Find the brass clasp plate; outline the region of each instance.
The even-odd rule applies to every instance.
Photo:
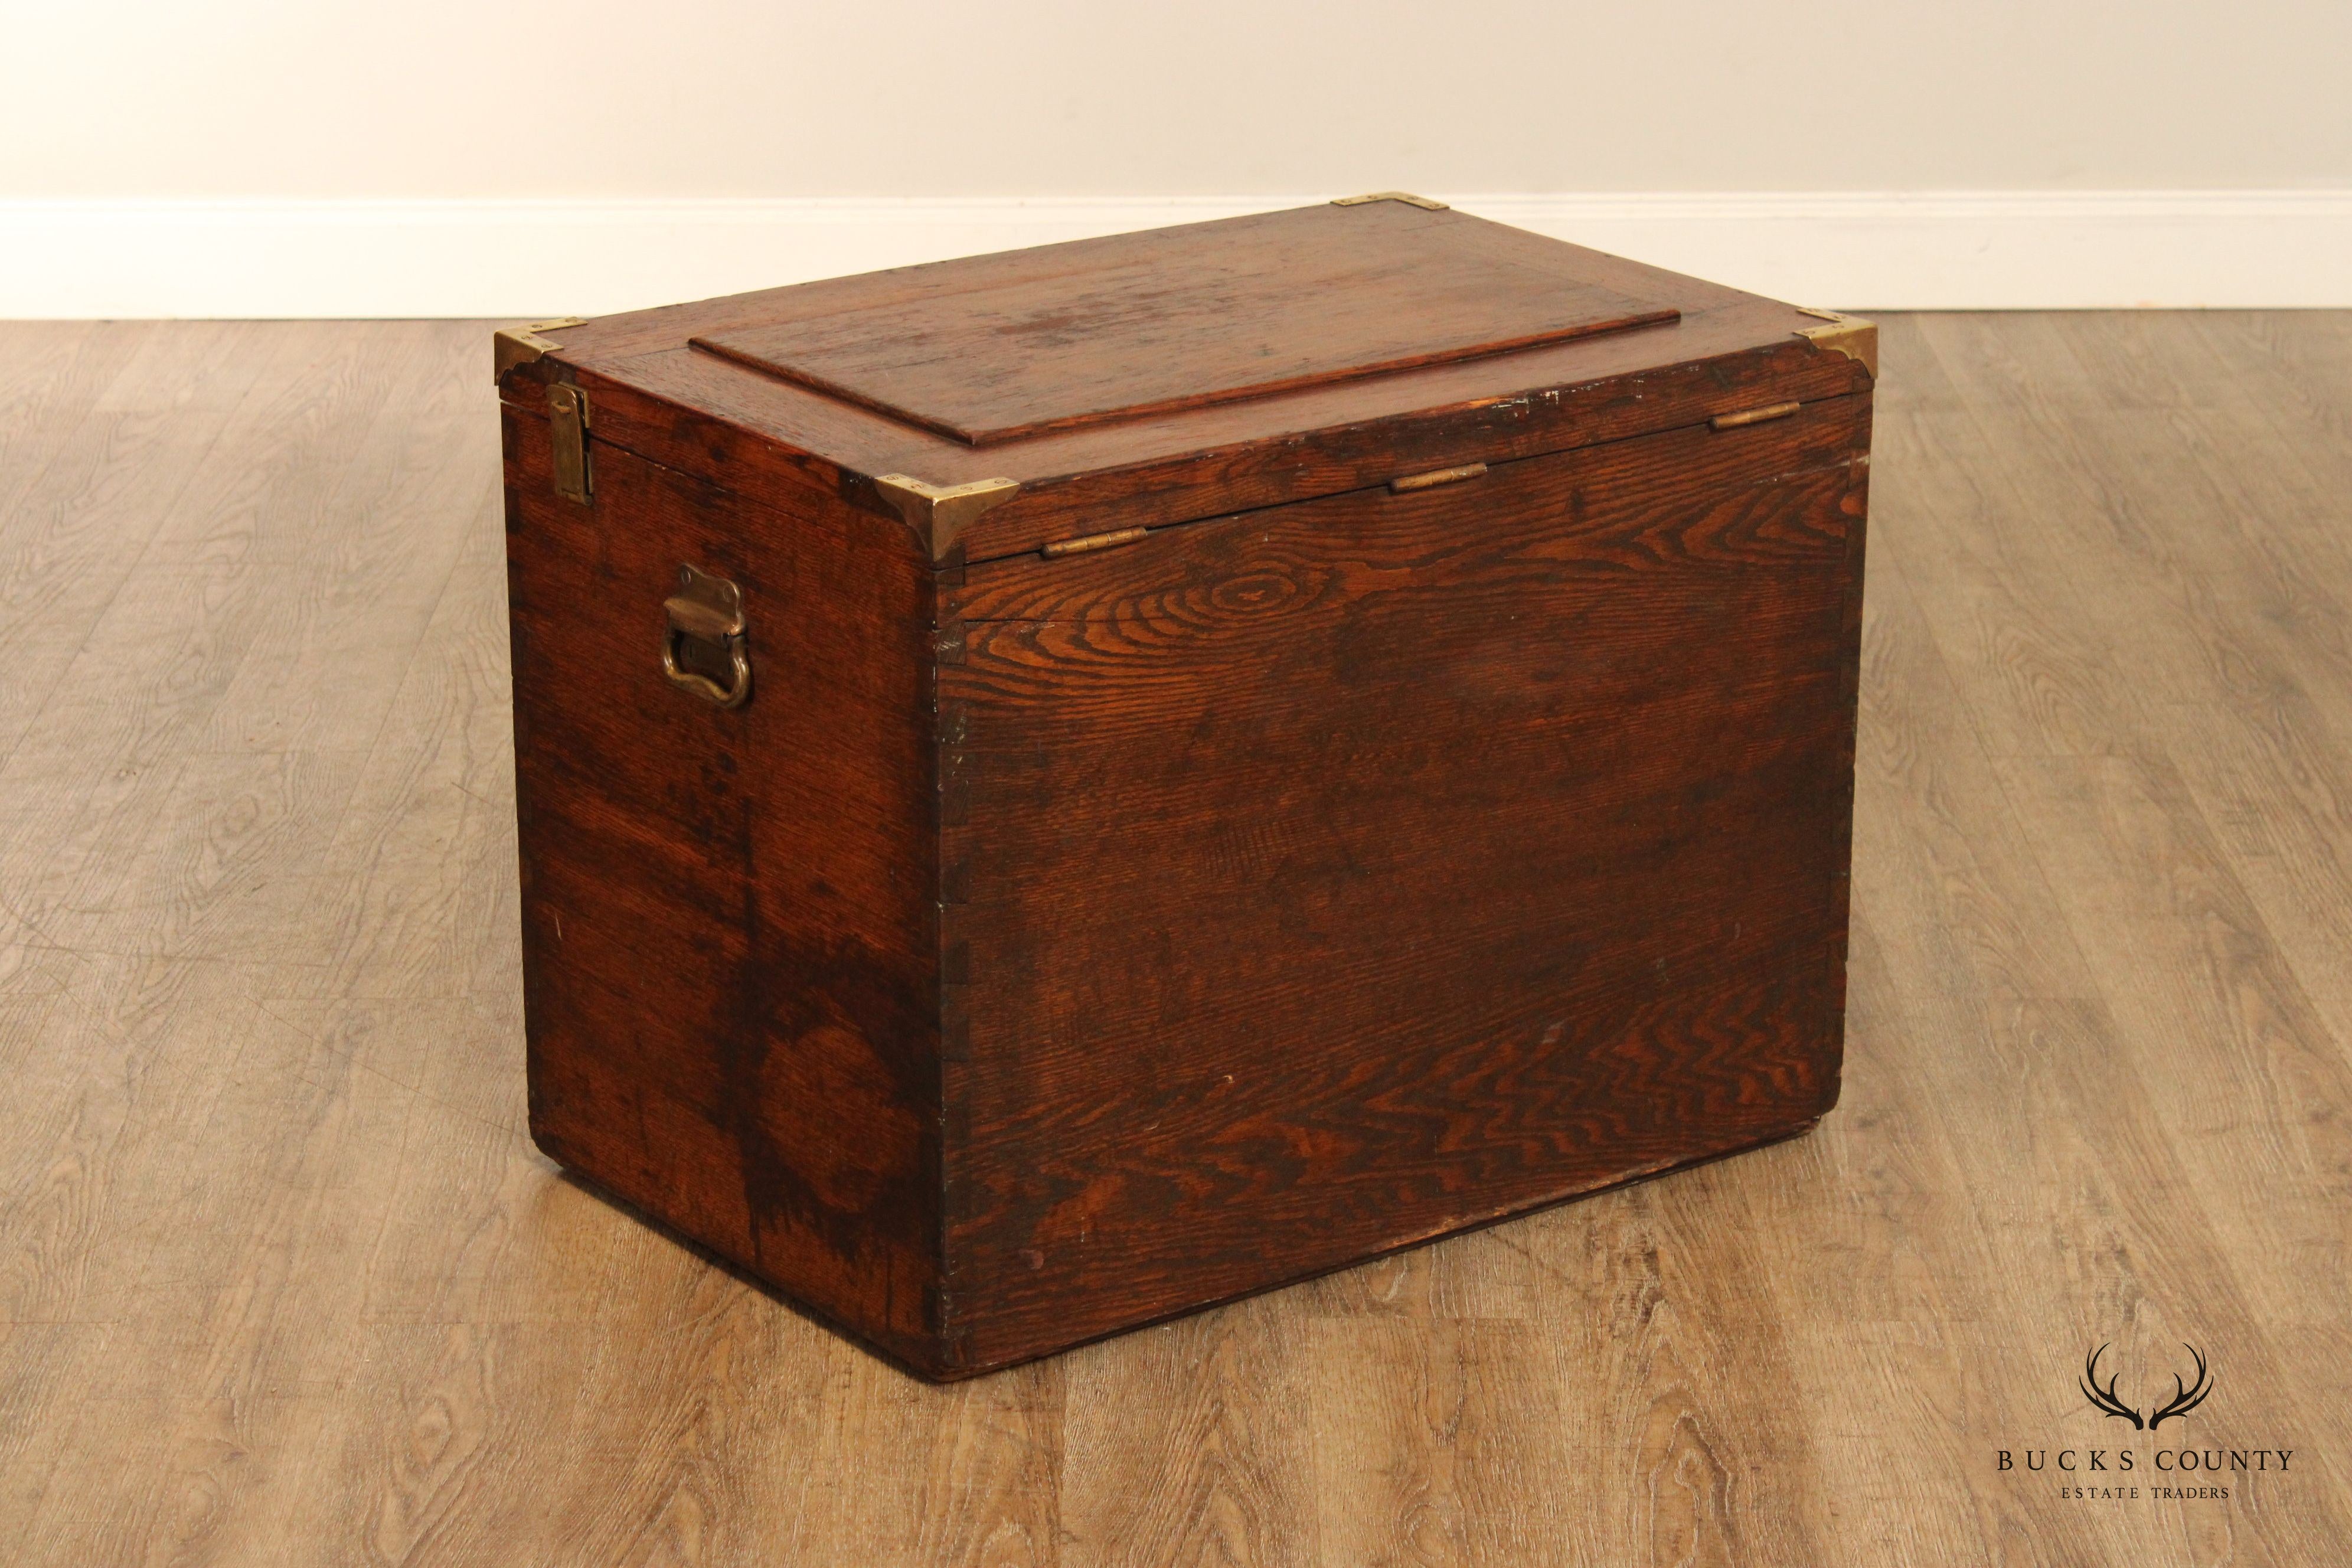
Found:
[[[592,419],[586,393],[570,383],[554,383],[548,389],[554,489],[561,497],[583,505],[592,501],[593,476],[587,433]]]

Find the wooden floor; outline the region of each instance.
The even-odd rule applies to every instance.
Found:
[[[15,1565],[822,1563],[2329,1563],[2352,1547],[2352,317],[2310,314],[1918,317],[1887,324],[1870,560],[1845,1100],[1813,1136],[944,1391],[911,1382],[559,1176],[524,1136],[505,625],[488,330],[469,323],[0,326],[0,1558]],[[2196,1343],[2214,1369],[2210,1400],[2151,1434],[2098,1415],[2075,1386],[2084,1354],[2105,1341],[2125,1399],[2149,1405]],[[2288,1471],[2190,1476],[2229,1498],[2159,1498],[2155,1453],[2292,1450]],[[2027,1470],[2027,1451],[2137,1447],[2131,1476]],[[2062,1497],[2060,1481],[2138,1484],[2137,1498]]]

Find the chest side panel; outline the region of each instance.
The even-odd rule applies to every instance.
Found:
[[[1739,429],[1685,431],[1501,466],[1468,482],[1401,495],[1375,489],[1163,531],[1101,553],[975,565],[948,607],[961,623],[961,661],[941,669],[945,783],[966,805],[941,834],[967,1014],[960,1059],[946,1064],[949,1326],[978,1365],[1300,1276],[1502,1214],[1797,1131],[1834,1103],[1839,1067],[1868,399],[1849,396]]]
[[[547,421],[507,409],[508,517],[527,1022],[533,1134],[562,1163],[898,1353],[924,1361],[937,1234],[936,936],[929,895],[936,869],[929,716],[929,574],[903,531],[814,495],[796,510],[761,507],[624,453],[596,447],[593,506],[558,499],[551,482]],[[740,586],[752,685],[745,705],[724,710],[678,689],[663,671],[667,601],[685,563]]]

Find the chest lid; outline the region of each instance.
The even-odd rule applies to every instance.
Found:
[[[504,333],[499,366],[502,395],[518,411],[540,416],[568,396],[583,464],[592,447],[616,447],[750,496],[812,486],[911,527],[937,564],[991,559],[1109,530],[1164,526],[1373,486],[1440,469],[1513,459],[1869,390],[1874,371],[1867,327],[1393,195],[953,260],[562,324],[552,335]]]
[[[1070,255],[1062,265],[1015,271],[949,266],[929,289],[879,301],[811,289],[769,321],[693,337],[691,344],[973,447],[1439,364],[1679,319],[1676,306],[1621,292],[1583,275],[1570,247],[1515,255],[1461,245],[1461,230],[1446,225],[1358,226],[1338,244],[1331,226],[1292,224],[1214,239],[1195,230],[1163,231],[1163,243]]]

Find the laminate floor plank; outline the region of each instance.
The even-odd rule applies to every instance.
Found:
[[[1129,1337],[1132,1348],[1090,1347],[1069,1357],[1060,1522],[1066,1559],[1078,1562],[1309,1563],[1325,1561],[1317,1524],[1313,1461],[1302,1416],[1309,1374],[1301,1363],[1305,1326],[1276,1299],[1256,1298],[1218,1313],[1196,1316]]]
[[[145,542],[268,364],[263,330],[251,323],[201,323],[189,330],[156,331],[137,341],[125,366],[80,409],[66,436],[0,511],[0,760],[14,749],[52,691],[54,649],[79,648],[140,557]]]
[[[2352,524],[2352,468],[2286,400],[2260,395],[2263,372],[2235,379],[2203,331],[2162,333],[2137,318],[2062,317],[2047,321],[2050,351],[2098,367],[2100,383],[2134,387],[2137,403],[2175,410],[2194,400],[2198,414],[2153,422],[2099,407],[2057,407],[2009,384],[1979,422],[2000,433],[1974,459],[1978,472],[2009,471],[2015,495],[2044,499],[2041,517],[2078,560],[2109,553],[2109,569],[2084,578],[2085,617],[2106,616],[2112,643],[2126,623],[2174,638],[2174,655],[2134,674],[2156,697],[2141,706],[2137,746],[2153,752],[2137,765],[2186,786],[2184,808],[2242,847],[2231,873],[2261,912],[2270,967],[2316,1016],[2322,1053],[2337,1054],[2352,1037],[2352,966],[2342,963],[2342,935],[2352,917],[2352,838],[2344,828],[2352,806],[2352,665],[2345,608],[2352,603],[2352,551],[2329,512]],[[1958,348],[1947,371],[1965,380],[1977,355]],[[1938,326],[1939,336],[1976,341],[1987,329]],[[1966,524],[1937,532],[1947,550]]]
[[[499,995],[520,1007],[520,926],[497,917],[515,914],[512,720],[507,689],[503,544],[495,488],[477,483],[455,500],[472,525],[464,550],[449,568],[397,689],[391,693],[362,780],[311,889],[308,914],[320,934],[323,970],[287,994],[315,997]]]
[[[47,467],[139,351],[164,330],[151,322],[0,322],[0,507],[13,514],[22,495],[43,479]]]
[[[2308,693],[2327,705],[2351,671],[2313,664],[2338,639],[2294,624],[2299,616],[2339,626],[2351,563],[2338,529],[2303,512],[2326,496],[2341,517],[2343,487],[2352,475],[2312,433],[2287,444],[2216,360],[2201,374],[2145,346],[2134,356],[2077,342],[2090,329],[2061,330],[2054,318],[2032,323],[2045,338],[2044,359],[2078,363],[2096,348],[2095,363],[2116,380],[2137,384],[2157,412],[2061,401],[1984,352],[1985,325],[1939,320],[1928,335],[1949,374],[1979,394],[1969,420],[1984,435],[1980,472],[2004,471],[2020,500],[2016,533],[2046,535],[2065,560],[2112,563],[2094,576],[2074,572],[2066,579],[2084,592],[2084,615],[2109,647],[2158,647],[2167,657],[2134,666],[2144,692],[2193,703],[2216,695],[2252,701],[2301,675]],[[2161,401],[2193,395],[2200,405],[2191,414]]]
[[[1887,1092],[1937,1125],[1952,1154],[1949,1168],[1920,1173],[1953,1228],[1905,1230],[1926,1255],[1917,1272],[1935,1295],[1911,1302],[1899,1321],[1919,1342],[1891,1335],[1874,1344],[1890,1382],[1915,1397],[1928,1391],[1935,1408],[1897,1427],[1916,1445],[1919,1426],[1940,1422],[1957,1428],[1949,1471],[1965,1476],[1980,1459],[1985,1412],[2034,1410],[2048,1399],[2036,1376],[2047,1362],[2001,1353],[2003,1341],[2071,1342],[2083,1322],[2126,1325],[2137,1290],[2119,1266],[2084,1274],[2064,1250],[2064,1237],[2111,1235],[2113,1202],[2100,1151],[2084,1145],[2063,1079],[2053,1082],[2033,1044],[2041,1019],[2097,1014],[2095,976],[2040,874],[2024,828],[2007,808],[1977,729],[1910,584],[1885,553],[1874,558],[1866,612],[1863,702],[1877,722],[1865,729],[1857,759],[1857,863],[1874,867],[1876,899],[1859,907],[1850,986],[1876,983],[1874,1001],[1850,994],[1849,1023],[1885,1008],[1910,1047],[1887,1064]],[[2097,1513],[2076,1517],[2045,1488],[1979,1488],[1969,1523],[1990,1561],[2042,1561],[2041,1542],[2066,1542],[2057,1560],[2097,1562],[2139,1552],[2157,1562],[2178,1560],[2150,1545],[2144,1522]],[[2095,1416],[2086,1412],[2048,1432],[2051,1447],[2095,1436]],[[1918,1505],[1916,1485],[1898,1494],[1885,1530]],[[1932,1157],[1937,1145],[1921,1141],[1914,1159]],[[2117,1265],[2135,1254],[2111,1247]]]
[[[2083,607],[2075,580],[2066,568],[2067,544],[2045,530],[2000,527],[2028,509],[2012,480],[1991,458],[1992,442],[1964,419],[1897,413],[1877,426],[1875,463],[1919,476],[1922,507],[1916,527],[1882,530],[1871,543],[1923,586],[1924,608],[1937,627],[1937,640],[1967,685],[1982,742],[1995,754],[2101,754],[2128,748],[2147,727],[2131,672],[2113,662],[2111,645]]]
[[[525,1132],[501,503],[485,329],[475,323],[0,323],[0,1538],[25,1564],[2326,1564],[2352,1534],[2352,314],[1901,316],[1885,322],[1864,638],[1844,1100],[1811,1134],[951,1388],[919,1384],[551,1167]],[[2054,1454],[2294,1450],[2291,1469],[2190,1477],[2231,1493],[2085,1497]],[[2212,1398],[2152,1435],[2100,1415],[2076,1386],[2092,1348],[2144,1408],[2184,1366],[2183,1341],[2210,1358]]]
[[[2179,433],[2210,511],[2261,553],[2262,568],[2245,584],[2223,580],[2213,591],[2262,651],[2246,661],[2256,674],[2229,700],[2157,710],[2171,758],[2286,959],[2340,1044],[2352,1044],[2352,965],[2342,962],[2342,933],[2352,927],[2352,456],[2344,440],[2352,415],[2322,392],[2352,384],[2352,337],[2336,316],[2313,317],[2306,331],[2283,332],[2277,317],[2234,312],[2193,319],[2191,333],[2142,334],[2136,347],[2176,379],[2208,379],[2230,390],[2227,427],[2190,426]],[[2097,346],[2114,333],[2076,320],[2068,333]]]
[[[1865,916],[1874,951],[1885,954],[1888,987],[1927,1049],[1907,1053],[1906,1068],[1933,1076],[1923,1095],[1977,1167],[1971,1182],[1996,1281],[2013,1300],[1962,1333],[1974,1342],[1962,1357],[1996,1410],[2033,1409],[2038,1393],[1999,1350],[2000,1341],[2147,1340],[2160,1351],[2180,1337],[2231,1345],[2241,1390],[2260,1388],[2255,1408],[2316,1433],[2335,1425],[2323,1402],[2310,1401],[2263,1325],[2272,1321],[2266,1238],[2168,1120],[2184,1086],[2158,1079],[2133,1047],[2178,1060],[2180,1037],[2147,1039],[2118,1021],[2140,976],[2087,939],[2060,890],[2076,866],[2043,867],[2030,816],[2020,815],[1966,718],[1912,594],[1890,574],[1873,605],[1864,700],[1879,720],[1857,788],[1876,778],[1885,814],[1864,817],[1887,836],[1867,850],[1887,893]],[[2261,1521],[2274,1544],[2253,1561],[2311,1562],[2345,1515],[2340,1495],[2283,1489]],[[2089,1515],[2105,1542],[2079,1560],[2203,1561],[2178,1555],[2178,1510]],[[2034,965],[2001,951],[2018,939],[2069,942],[2088,987],[2019,990]],[[1988,1525],[1990,1541],[2064,1537],[2064,1500],[2032,1490],[2000,1501],[2023,1510]],[[2097,1413],[2046,1391],[2052,1448],[2102,1437]],[[1973,941],[1948,945],[1937,934],[1953,924],[1974,931]],[[1923,806],[1969,801],[1976,809],[1950,818]],[[2025,924],[1983,919],[1993,909],[2031,913]],[[2062,759],[2041,766],[2101,767],[2108,761]]]
[[[196,1130],[177,1142],[177,1174],[150,1178],[169,1194],[168,1223],[125,1247],[143,1263],[116,1323],[115,1360],[67,1443],[26,1535],[39,1561],[104,1562],[129,1540],[182,1562],[285,1561],[287,1511],[333,1413],[362,1335],[354,1299],[387,1189],[363,1177],[396,1155],[404,1107],[396,1089],[283,1026],[254,1026]],[[218,1158],[185,1163],[186,1149],[219,1148]]]
[[[266,620],[272,600],[302,577],[299,564],[253,560],[257,536],[315,532],[349,472],[344,457],[383,410],[383,384],[370,374],[380,349],[368,331],[313,325],[274,341],[263,395],[247,402],[147,536],[138,559],[82,643],[42,670],[47,693],[0,773],[0,854],[9,866],[8,900],[17,916],[56,943],[47,923],[61,910],[104,897],[136,863],[136,850]]]
[[[649,1561],[797,1561],[802,1551],[761,1548],[802,1538],[818,1553],[852,1541],[878,1554],[886,1543],[862,1526],[859,1510],[905,1488],[913,1460],[901,1445],[876,1441],[891,1413],[892,1371],[867,1363],[797,1313],[772,1310],[761,1297],[666,1235],[635,1225],[616,1241],[583,1359],[573,1367],[583,1411],[544,1456],[550,1491],[569,1502],[551,1511],[534,1545],[519,1558],[536,1563]],[[900,1513],[890,1544],[902,1547],[916,1521]],[[860,1466],[858,1453],[891,1452],[888,1466]]]
[[[24,1090],[23,1110],[12,1121],[7,1160],[0,1161],[1,1313],[10,1321],[114,1322],[139,1310],[142,1281],[152,1273],[153,1249],[179,1234],[181,1205],[203,1163],[188,1163],[214,1100],[228,1081],[256,1022],[243,997],[243,976],[227,966],[131,959],[92,963],[76,986],[55,998],[35,1048],[14,1066],[10,1081]]]

